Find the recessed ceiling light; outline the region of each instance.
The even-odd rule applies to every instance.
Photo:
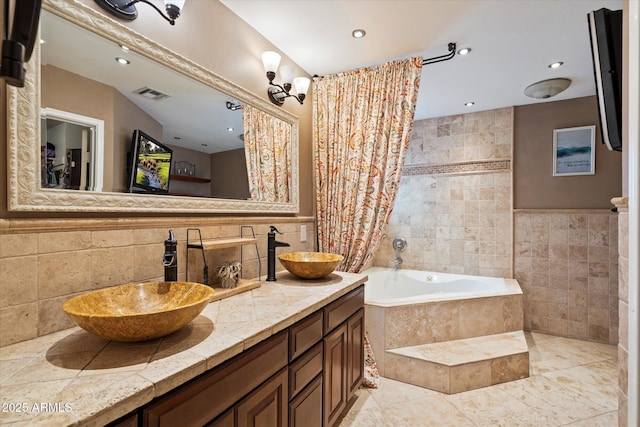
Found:
[[[466,55],[471,52],[471,48],[466,47],[464,48],[459,49],[457,53],[460,55]]]
[[[559,61],[557,62],[552,63],[547,67],[554,69],[561,67],[563,64],[563,62]]]
[[[228,126],[227,131],[231,132],[235,130],[233,129],[235,128],[229,127]]]
[[[476,104],[474,103],[476,102],[466,102],[464,105],[468,107],[470,107]]]
[[[182,138],[178,136],[174,136],[174,139],[177,140],[181,140]]]
[[[366,31],[362,29],[356,29],[352,31],[352,36],[355,38],[362,38],[366,35]]]
[[[119,46],[122,50],[126,52],[130,51],[130,50],[127,46],[123,45],[120,44]]]
[[[202,143],[201,146],[206,147],[209,145],[205,143]]]
[[[115,60],[119,63],[125,65],[131,64],[130,63],[130,61],[124,58],[120,57],[116,57]]]

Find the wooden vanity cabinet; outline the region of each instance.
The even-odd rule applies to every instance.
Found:
[[[176,426],[239,427],[333,427],[344,411],[348,402],[362,382],[364,367],[363,327],[364,285],[352,291],[281,332],[271,337],[132,413],[130,418],[123,418],[120,423],[140,419],[140,425],[146,427]],[[115,422],[110,426],[126,425]]]
[[[288,331],[284,331],[268,339],[249,350],[244,352],[211,371],[201,375],[191,382],[169,393],[143,409],[143,425],[150,427],[174,426],[189,427],[200,427],[209,422],[237,403],[245,396],[287,365],[288,353]]]
[[[348,402],[362,383],[364,372],[364,308],[364,287],[360,287],[324,308],[325,318],[324,361],[323,373],[324,383],[324,426],[333,426],[342,414]]]

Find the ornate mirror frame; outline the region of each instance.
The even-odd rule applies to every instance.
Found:
[[[24,88],[7,87],[7,206],[10,211],[73,212],[140,212],[175,213],[297,213],[299,209],[299,187],[298,164],[299,125],[297,117],[186,58],[170,50],[87,6],[68,0],[43,0],[42,8],[112,41],[130,46],[135,51],[170,68],[227,94],[241,102],[253,105],[291,125],[291,176],[290,203],[279,203],[180,196],[146,195],[126,193],[106,193],[69,190],[41,189],[40,182],[40,49],[37,43],[31,59],[26,65],[27,71]]]

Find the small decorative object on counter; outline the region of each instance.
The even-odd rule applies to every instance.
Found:
[[[242,269],[242,265],[237,261],[231,263],[226,263],[219,267],[217,274],[221,279],[221,286],[228,289],[236,287],[240,278],[240,274]]]

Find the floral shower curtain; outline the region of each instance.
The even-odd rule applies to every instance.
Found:
[[[291,125],[264,112],[257,108],[244,104],[243,108],[244,144],[251,199],[269,202],[290,202],[291,161],[290,154]]]
[[[379,244],[383,229],[390,216],[410,138],[422,67],[422,58],[417,57],[407,60],[390,62],[374,68],[366,68],[324,77],[316,80],[313,86],[313,134],[316,160],[315,169],[319,251],[342,254],[345,258],[339,270],[358,273],[370,260]]]

